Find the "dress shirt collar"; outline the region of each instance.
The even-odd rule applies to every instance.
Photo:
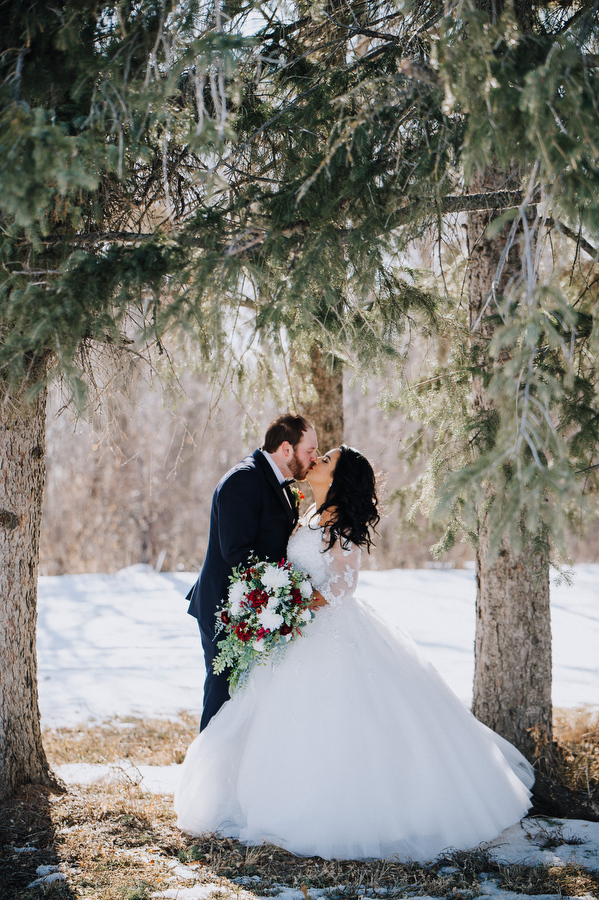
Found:
[[[264,456],[268,461],[272,468],[279,483],[283,485],[288,481],[282,473],[270,454],[264,450],[260,450]]]

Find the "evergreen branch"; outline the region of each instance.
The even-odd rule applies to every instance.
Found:
[[[268,40],[277,41],[305,28],[306,25],[311,22],[310,17],[303,17],[295,22],[287,24],[283,23],[278,24],[273,31],[266,31],[270,27],[270,23],[266,26],[262,33],[263,37]]]
[[[586,20],[579,36],[577,44],[580,50],[585,42],[591,28],[593,16],[594,16],[599,8],[599,0],[595,0],[592,9],[587,11]]]
[[[581,469],[576,469],[574,470],[577,475],[586,473],[594,470],[599,469],[599,463],[598,463],[586,467]]]
[[[463,212],[486,210],[500,210],[521,207],[525,194],[519,190],[509,191],[500,191],[446,196],[439,201],[441,215]],[[114,231],[84,233],[67,237],[59,236],[47,236],[39,242],[46,246],[67,245],[79,246],[113,242],[120,243],[142,243],[156,238],[158,233]],[[225,253],[229,255],[237,255],[263,243],[271,232],[267,228],[246,229],[242,234],[234,237]],[[414,197],[409,206],[402,207],[397,211],[396,224],[400,225],[409,219],[412,207],[425,202],[428,198]],[[287,237],[297,233],[306,232],[313,226],[307,221],[301,221],[280,230],[280,234]],[[348,239],[351,229],[341,229],[337,230],[342,239]],[[581,245],[590,254],[597,252],[585,241]],[[538,187],[533,194],[531,202],[536,202],[541,198]],[[201,246],[203,242],[198,238],[190,242],[192,246]],[[574,232],[560,225],[567,236],[575,236]],[[173,229],[169,234],[176,235],[177,231]]]
[[[113,242],[132,243],[142,243],[153,239],[158,235],[154,233],[128,232],[112,231],[105,232],[92,232],[69,236],[68,238],[61,236],[49,236],[41,240],[40,243],[49,247],[65,244],[79,246]]]
[[[346,40],[358,36],[362,36],[384,41],[385,45],[374,48],[371,52],[359,58],[358,62],[362,60],[370,59],[373,53],[377,54],[388,49],[390,45],[395,45],[406,42],[405,36],[382,32],[362,26],[350,26],[329,17],[332,22],[338,27],[346,30]],[[401,62],[400,70],[403,74],[416,80],[422,80],[436,85],[440,84],[440,80],[436,73],[428,67],[416,64],[412,59],[406,58]],[[443,10],[424,23],[410,38],[409,44],[420,34],[436,23],[444,14]],[[395,15],[388,18],[396,18]]]
[[[418,28],[409,38],[410,43],[423,32],[427,32],[429,28],[437,24],[446,14],[446,10],[442,7],[438,12],[433,15]]]
[[[241,235],[233,240],[225,252],[225,256],[240,256],[257,246],[261,246],[268,237],[268,231],[254,231],[250,230],[245,232]],[[309,223],[305,222],[299,222],[292,226],[282,229],[280,233],[286,237],[298,233],[309,231]]]
[[[558,222],[551,218],[548,218],[545,223],[548,228],[556,227],[559,231],[569,238],[576,242],[579,247],[595,260],[596,260],[599,254],[599,251],[590,244],[586,239],[582,237],[580,233],[573,230],[561,222]]]
[[[476,211],[518,208],[522,205],[525,195],[521,190],[506,190],[483,193],[448,196],[441,199],[441,212],[445,214],[459,212],[472,212]],[[540,189],[537,185],[530,199],[531,204],[540,201]]]
[[[347,32],[347,39],[357,36],[363,36],[386,41],[388,43],[396,44],[403,40],[402,36],[376,31],[370,28],[351,26],[346,25],[332,18],[329,19],[339,28],[344,28]]]
[[[587,15],[589,11],[590,4],[582,5],[554,34],[555,36],[559,36],[567,31],[581,18]]]

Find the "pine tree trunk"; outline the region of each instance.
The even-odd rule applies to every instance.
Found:
[[[551,690],[551,642],[548,559],[542,545],[531,538],[522,551],[515,555],[504,542],[496,562],[488,563],[489,532],[483,527],[480,534],[476,562],[477,596],[473,711],[477,718],[518,747],[530,761],[534,761],[536,749],[551,741],[552,715]]]
[[[535,756],[535,748],[551,741],[552,728],[551,679],[551,646],[549,588],[549,561],[545,543],[533,535],[524,535],[523,550],[515,554],[504,540],[498,556],[492,559],[489,550],[490,536],[483,516],[480,527],[476,564],[477,593],[474,692],[473,712],[480,720],[513,743],[532,761]],[[488,343],[493,333],[493,325],[487,317],[493,312],[492,303],[474,331],[493,281],[510,226],[489,241],[485,234],[486,226],[502,211],[470,213],[468,217],[469,261],[469,309],[472,345],[481,369],[501,365],[501,359],[489,360],[487,356]],[[511,189],[518,183],[518,173],[489,168],[470,186],[475,190]],[[480,411],[492,410],[492,404],[485,390],[483,376],[476,376],[473,382],[473,408]],[[517,249],[514,248],[506,264],[499,291],[518,267]]]
[[[301,403],[302,412],[314,425],[318,437],[319,451],[322,455],[329,450],[340,446],[343,441],[344,429],[343,396],[343,366],[340,360],[326,357],[316,345],[311,352],[309,378],[318,398]]]
[[[46,392],[42,391],[34,402],[28,403],[5,392],[2,397],[0,427],[0,550],[2,562],[0,569],[0,595],[2,599],[0,610],[0,799],[8,798],[21,784],[32,783],[58,786],[49,769],[42,745],[37,688],[36,626],[37,622],[37,590],[39,543],[45,471]]]

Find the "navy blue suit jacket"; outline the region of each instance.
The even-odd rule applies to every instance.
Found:
[[[188,612],[198,619],[208,668],[217,651],[215,639],[215,613],[226,598],[233,568],[242,563],[254,552],[260,560],[267,559],[276,562],[285,557],[288,539],[297,521],[298,516],[295,504],[291,505],[269,462],[259,449],[245,458],[225,475],[218,484],[213,497],[208,548],[200,577],[188,595],[190,602]],[[210,657],[210,645],[214,648]]]

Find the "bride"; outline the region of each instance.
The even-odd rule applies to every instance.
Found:
[[[366,459],[354,449],[343,446],[318,459],[307,475],[316,502],[289,541],[288,560],[310,575],[319,597],[315,617],[302,636],[290,644],[283,660],[255,666],[244,688],[233,695],[189,748],[174,801],[180,829],[195,835],[213,831],[250,843],[271,842],[297,854],[343,859],[396,857],[422,861],[432,859],[445,849],[467,849],[492,839],[527,813],[534,777],[532,767],[513,746],[484,726],[465,708],[405,634],[390,631],[373,610],[355,598],[362,547],[370,548],[371,533],[378,521],[374,471]]]

